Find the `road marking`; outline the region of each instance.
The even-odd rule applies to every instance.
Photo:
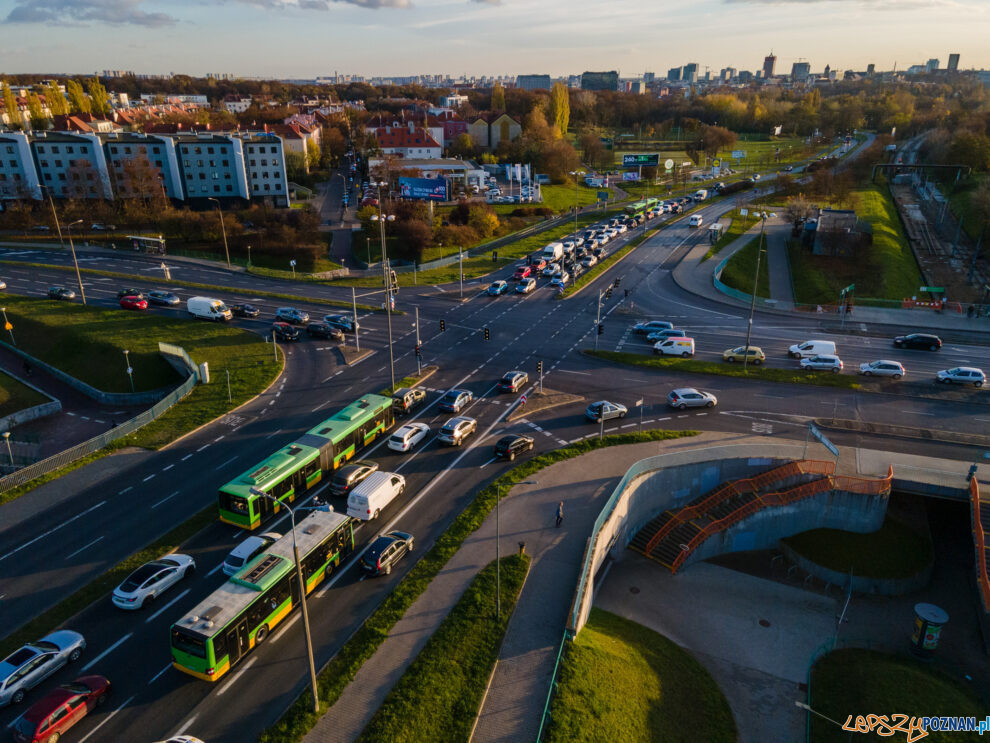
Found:
[[[218,696],[223,695],[248,669],[258,660],[258,656],[255,656],[246,663],[234,676],[230,678],[228,682],[217,691]]]
[[[202,446],[196,450],[197,453],[201,452],[207,448],[208,448],[209,444],[207,444]]]
[[[937,414],[930,412],[926,412],[911,410],[902,409],[901,413],[902,412],[915,415],[928,416],[934,416]]]
[[[221,464],[216,467],[214,471],[218,471],[237,459],[239,455],[235,455]]]
[[[484,467],[491,463],[496,461],[497,457],[493,457],[481,465],[480,464],[479,469]]]
[[[118,492],[118,495],[122,495],[127,492],[133,489],[133,486],[129,486]]]
[[[175,597],[165,605],[161,607],[154,613],[145,619],[145,624],[149,623],[157,617],[164,611],[169,608],[178,601],[190,592],[191,589],[186,589]]]
[[[179,461],[185,461],[192,457],[194,455],[191,453],[189,454],[188,454]]]
[[[79,740],[79,743],[83,743],[100,729],[105,724],[130,703],[135,697],[131,696],[113,711],[106,715],[103,720],[92,729],[92,730]]]
[[[163,468],[162,472],[166,472],[174,467],[174,464],[171,464]]]
[[[218,442],[224,438],[225,438],[225,435],[220,435],[220,436],[214,439],[213,442]]]
[[[123,637],[89,662],[89,663],[82,667],[81,671],[86,671],[93,666],[118,647],[129,639],[134,633],[129,633]]]
[[[142,482],[146,482],[155,477],[155,474],[153,473],[142,480]]]
[[[280,428],[264,438],[269,439],[273,437],[282,431],[282,429]]]
[[[71,558],[102,540],[105,537],[101,536],[94,540],[83,547],[70,554],[66,556],[65,561]]]
[[[170,495],[164,498],[151,506],[152,509],[156,508],[160,505],[177,495],[181,491],[175,491]]]
[[[155,681],[160,677],[172,667],[171,662],[153,677],[149,680],[148,685],[149,685]]]
[[[185,722],[176,734],[176,736],[181,736],[188,729],[192,726],[197,719],[198,715],[194,715]]]
[[[583,372],[568,370],[561,369],[560,372],[562,373],[566,373],[582,375],[586,375],[590,376],[592,374],[588,372]],[[574,346],[570,349],[573,350]],[[636,381],[641,381],[640,379]]]
[[[211,576],[221,569],[222,568],[224,563],[222,561],[221,563],[217,565],[217,566],[207,573],[207,577]]]

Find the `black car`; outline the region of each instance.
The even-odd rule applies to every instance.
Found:
[[[229,307],[235,317],[255,318],[260,316],[261,310],[253,305],[249,304],[236,304]]]
[[[74,291],[63,287],[50,287],[47,291],[48,298],[58,300],[72,300],[76,296]]]
[[[893,343],[895,347],[913,349],[918,349],[936,351],[940,349],[942,345],[941,339],[935,335],[914,333],[908,335],[895,337]]]
[[[376,539],[366,550],[361,559],[361,567],[373,575],[391,574],[392,566],[413,549],[413,536],[407,532],[393,531]]]
[[[345,332],[354,332],[355,324],[353,317],[349,315],[337,314],[339,315],[325,315],[323,319],[324,322]]]
[[[425,390],[414,388],[399,388],[393,394],[394,406],[397,411],[402,414],[407,414],[412,410],[422,404],[426,398],[426,394]]]
[[[328,339],[340,342],[344,341],[344,335],[341,330],[326,323],[316,322],[307,324],[306,333],[312,337],[316,337]]]
[[[516,456],[528,451],[533,451],[535,444],[535,440],[531,437],[523,435],[506,435],[499,439],[494,446],[494,456],[512,461]]]
[[[141,290],[133,288],[127,288],[120,290],[117,294],[117,298],[120,299],[126,296],[135,297],[139,299],[144,299],[145,297],[144,293]]]
[[[300,336],[298,329],[287,323],[279,321],[272,324],[272,329],[273,333],[278,340],[293,341],[299,340]]]
[[[147,300],[152,304],[167,306],[172,306],[179,305],[181,301],[179,297],[173,293],[161,290],[150,290],[147,295]]]
[[[379,469],[379,465],[375,461],[365,460],[360,460],[344,466],[333,475],[329,488],[331,495],[339,497],[347,496],[350,491],[371,474]]]

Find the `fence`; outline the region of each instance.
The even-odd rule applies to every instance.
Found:
[[[569,640],[573,639],[572,635],[569,629],[565,629],[563,635],[559,648],[557,657],[551,677],[551,682],[549,687],[540,725],[535,743],[540,743],[546,725],[550,718],[549,710],[555,692],[557,688],[557,677],[560,668],[565,646]]]
[[[990,578],[987,567],[988,555],[986,537],[981,519],[981,503],[978,483],[975,475],[969,482],[970,494],[973,510],[973,518],[974,540],[976,551],[976,560],[977,582],[983,605],[983,610],[990,613]]]
[[[191,392],[198,380],[198,369],[186,352],[179,347],[168,344],[159,343],[159,351],[167,357],[177,357],[188,363],[188,377],[179,387],[168,393],[149,409],[113,429],[50,457],[16,471],[0,479],[0,492],[5,492],[40,476],[47,474],[101,449],[116,440],[136,431],[148,423],[156,419]]]

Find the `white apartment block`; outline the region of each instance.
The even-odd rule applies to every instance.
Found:
[[[52,196],[63,198],[92,198],[113,199],[113,191],[100,137],[94,134],[59,132],[34,132],[31,136],[31,145],[38,179],[42,187],[51,189]]]
[[[41,199],[42,193],[37,172],[32,160],[30,141],[26,133],[20,132],[0,132],[0,200]]]
[[[272,197],[276,206],[289,207],[288,185],[282,139],[273,134],[259,133],[244,136],[244,156],[247,164],[246,169],[250,197],[255,199]]]
[[[179,135],[174,139],[183,180],[185,196],[188,201],[211,198],[223,199],[240,198],[249,199],[242,145],[240,138],[210,133]]]

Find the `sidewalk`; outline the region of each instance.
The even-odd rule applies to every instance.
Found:
[[[779,306],[786,305],[792,308],[795,301],[793,293],[787,246],[787,242],[790,232],[790,225],[786,223],[767,225],[765,234],[768,266],[771,298],[777,302]]]

